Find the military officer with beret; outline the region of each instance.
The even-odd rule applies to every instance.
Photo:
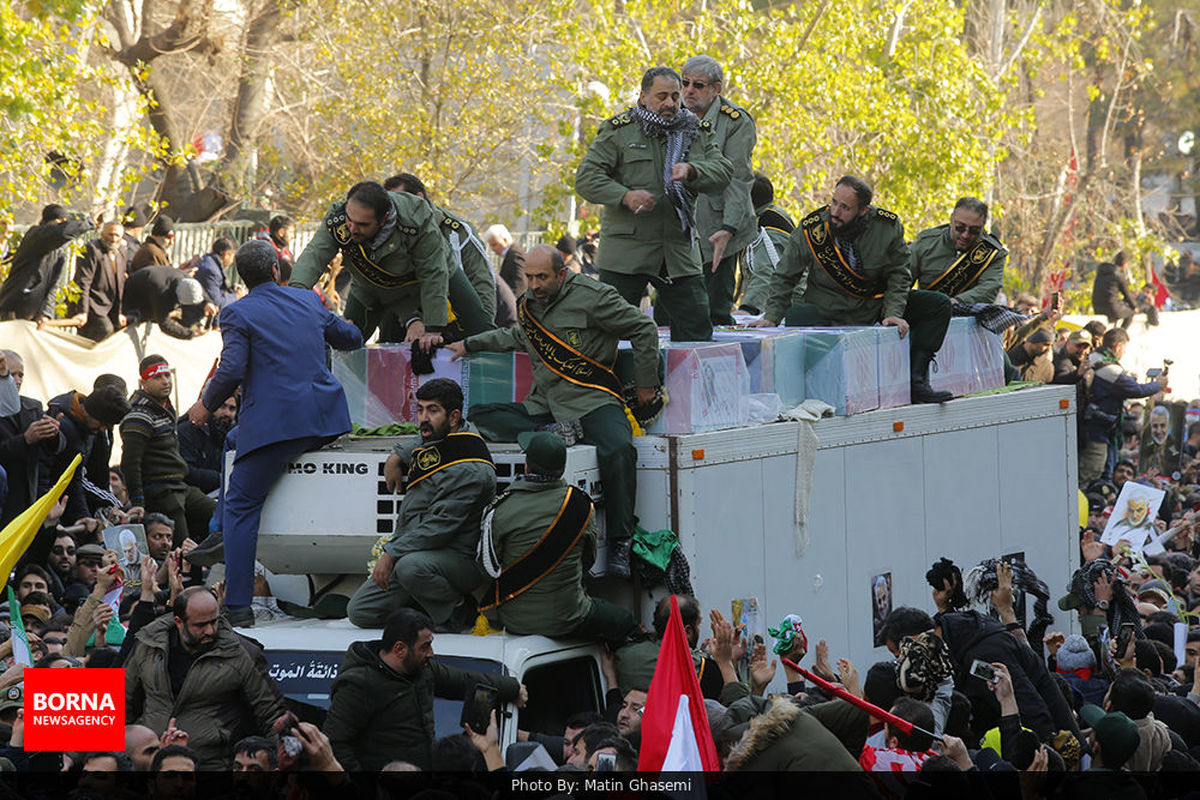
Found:
[[[912,402],[943,402],[952,398],[950,393],[933,391],[928,382],[928,368],[945,335],[952,310],[948,297],[935,292],[910,290],[913,282],[909,268],[909,249],[904,239],[903,226],[894,213],[872,205],[873,190],[863,179],[844,175],[836,184],[830,204],[807,215],[793,233],[773,277],[764,317],[755,326],[791,325],[796,326],[846,325],[850,326],[879,324],[897,327],[901,337],[910,336]],[[800,281],[806,281],[801,303],[793,303],[793,292]]]
[[[596,558],[597,536],[593,503],[585,492],[562,481],[568,451],[563,440],[551,432],[524,432],[517,439],[526,457],[524,472],[484,512],[479,551],[480,568],[492,579],[480,603],[480,611],[514,634],[607,641],[615,649],[640,633],[639,625],[627,610],[587,594],[583,579]]]
[[[524,402],[472,405],[469,419],[486,439],[504,442],[515,441],[519,433],[565,422],[582,427],[582,442],[596,446],[598,464],[605,495],[606,529],[610,541],[633,536],[636,487],[636,454],[632,444],[632,428],[626,413],[625,388],[612,370],[620,339],[632,343],[636,406],[654,402],[659,384],[658,335],[652,320],[622,298],[613,287],[567,270],[560,253],[549,245],[538,245],[530,250],[523,265],[529,289],[518,299],[518,324],[511,328],[495,329],[449,345],[457,358],[470,352],[526,350],[532,363],[534,387]]]
[[[731,164],[732,176],[722,191],[701,193],[696,201],[696,221],[712,322],[716,325],[731,325],[738,266],[746,247],[756,239],[758,228],[750,191],[754,176],[751,158],[756,141],[755,123],[749,113],[723,96],[723,70],[711,56],[701,55],[687,59],[681,70],[684,106],[712,126],[713,136],[722,154]]]
[[[449,247],[454,266],[463,271],[474,289],[487,319],[493,320],[496,309],[496,295],[495,278],[490,266],[486,250],[470,223],[459,215],[435,204],[430,200],[425,185],[417,176],[409,173],[400,173],[386,180],[382,185],[389,191],[413,194],[425,200],[431,205],[439,222],[439,227]]]
[[[346,201],[333,204],[308,246],[296,261],[289,285],[311,289],[339,249],[353,277],[345,314],[368,337],[378,326],[383,341],[412,341],[450,326],[452,311],[457,325],[466,335],[490,328],[476,293],[461,270],[452,269],[451,254],[438,226],[439,219],[430,205],[415,195],[388,193],[378,182],[363,181],[350,188]]]
[[[732,166],[721,153],[710,124],[681,106],[681,78],[673,69],[655,66],[644,73],[638,105],[604,122],[576,172],[575,191],[587,201],[604,204],[598,262],[600,280],[615,287],[628,303],[638,305],[648,280],[657,289],[656,309],[670,325],[673,341],[710,341],[711,323],[699,249],[695,213],[697,192],[721,192],[730,180]]]
[[[920,232],[910,247],[910,270],[920,289],[939,292],[949,296],[955,305],[990,304],[995,302],[1001,287],[1007,251],[998,239],[985,231],[988,215],[988,205],[975,197],[963,197],[956,203],[949,222]]]

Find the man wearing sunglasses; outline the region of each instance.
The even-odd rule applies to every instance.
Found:
[[[998,239],[985,230],[988,217],[988,205],[975,197],[962,197],[956,204],[949,223],[925,230],[918,234],[910,249],[910,269],[920,289],[940,292],[949,296],[956,305],[990,304],[995,302],[1001,286],[1007,251]]]
[[[732,177],[722,191],[700,194],[696,203],[696,220],[712,323],[716,325],[730,325],[734,322],[731,313],[734,302],[737,269],[744,250],[758,235],[757,220],[750,194],[754,176],[751,160],[756,141],[755,123],[749,113],[723,96],[723,70],[711,56],[700,55],[689,58],[681,69],[684,106],[712,126],[713,137],[722,153],[732,166]]]
[[[637,307],[649,281],[656,290],[655,309],[661,321],[670,325],[672,341],[709,341],[713,332],[701,263],[695,207],[697,193],[723,191],[733,170],[712,136],[712,125],[683,107],[681,77],[671,68],[658,66],[644,73],[638,103],[601,124],[598,132],[576,172],[575,190],[584,200],[604,206],[597,265],[601,281],[615,287],[625,301]]]
[[[59,532],[54,538],[46,562],[47,571],[50,576],[50,590],[53,595],[61,600],[64,591],[74,580],[77,547],[75,539],[69,533]]]

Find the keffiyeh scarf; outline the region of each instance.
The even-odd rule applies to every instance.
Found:
[[[672,181],[670,176],[674,165],[685,161],[692,144],[699,134],[699,118],[689,110],[681,108],[670,121],[640,105],[632,110],[631,115],[641,126],[644,133],[649,136],[666,140],[663,180],[665,192],[680,220],[681,228],[691,239],[695,234],[693,219],[693,207],[695,195],[682,181]]]
[[[1049,587],[1021,559],[1010,559],[1009,563],[1012,571],[1012,586],[1015,591],[1021,591],[1034,597],[1033,617],[1029,624],[1028,637],[1030,641],[1040,642],[1044,632],[1054,618],[1048,611]],[[998,587],[997,568],[1000,559],[990,558],[981,562],[964,576],[965,594],[974,606],[995,616],[995,611],[991,603],[992,592]]]
[[[964,305],[955,303],[952,307],[952,316],[975,316],[980,326],[994,333],[1001,334],[1006,330],[1027,321],[1029,318],[1005,307],[994,304],[979,303]]]

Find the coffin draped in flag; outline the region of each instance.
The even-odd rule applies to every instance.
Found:
[[[675,596],[671,596],[671,616],[661,643],[655,670],[644,709],[641,730],[641,748],[638,767],[639,771],[655,772],[666,771],[718,771],[720,766],[694,664]]]

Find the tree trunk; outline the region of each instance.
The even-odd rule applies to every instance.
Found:
[[[209,22],[212,0],[180,0],[173,20],[167,27],[155,34],[147,34],[146,27],[152,17],[153,2],[148,0],[143,4],[140,35],[132,40],[129,23],[117,10],[110,17],[119,32],[120,48],[113,56],[128,68],[138,89],[151,100],[148,116],[151,125],[166,145],[168,156],[160,162],[164,172],[156,198],[168,204],[167,214],[178,221],[206,221],[227,199],[219,192],[209,188],[200,193],[199,176],[194,164],[181,162],[179,153],[185,143],[173,122],[168,99],[151,63],[160,56],[184,50],[197,54],[213,56],[219,51],[219,45],[209,37]]]
[[[267,97],[270,75],[273,65],[268,53],[282,38],[279,25],[285,10],[296,6],[296,0],[266,0],[258,12],[248,23],[241,62],[241,74],[221,170],[228,177],[231,190],[243,192],[256,181],[251,169],[255,159],[258,133],[267,112]]]
[[[113,208],[118,213],[123,210],[122,203],[123,189],[122,182],[127,165],[129,146],[127,139],[135,124],[138,110],[138,94],[132,87],[121,87],[116,93],[111,118],[111,134],[107,139],[97,170],[97,176],[92,213],[105,212]]]

